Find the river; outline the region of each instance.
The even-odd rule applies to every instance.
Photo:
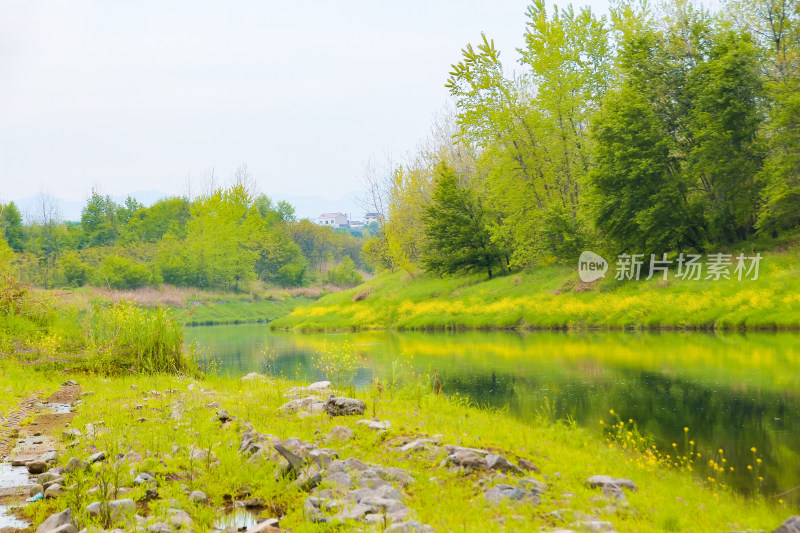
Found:
[[[757,490],[766,495],[800,503],[800,490],[781,494],[800,485],[800,336],[792,334],[743,334],[595,332],[578,333],[540,332],[521,334],[510,332],[421,333],[366,332],[339,334],[307,334],[271,332],[265,324],[186,328],[186,342],[196,342],[200,350],[200,361],[209,371],[236,376],[255,371],[308,381],[324,378],[314,367],[316,353],[345,349],[357,355],[360,366],[354,380],[356,387],[365,387],[375,378],[404,381],[429,379],[436,371],[444,393],[465,395],[478,405],[504,409],[523,420],[566,420],[599,432],[619,421],[631,421],[665,453],[683,455],[691,448],[702,455],[693,465],[699,476],[721,478],[745,495]],[[709,470],[708,459],[724,466],[725,474]]]

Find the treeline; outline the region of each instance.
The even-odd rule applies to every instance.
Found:
[[[733,1],[714,14],[683,0],[675,0],[653,10],[646,2],[615,2],[609,17],[598,17],[588,9],[548,10],[543,0],[531,3],[525,15],[525,40],[513,76],[489,37],[463,49],[461,61],[453,66],[446,85],[456,104],[451,119],[437,122],[431,139],[405,164],[367,176],[372,207],[384,215],[383,233],[369,242],[365,252],[373,264],[413,271],[420,266],[437,273],[512,270],[539,264],[575,261],[582,250],[652,254],[710,250],[765,234],[771,235],[800,226],[800,3],[796,0]]]
[[[357,269],[368,268],[359,255],[364,241],[347,232],[319,226],[306,219],[297,220],[293,206],[285,202],[274,202],[266,196],[253,194],[243,182],[220,188],[194,199],[170,196],[146,207],[130,197],[121,205],[111,198],[94,192],[82,210],[80,222],[60,222],[56,208],[44,196],[26,224],[15,203],[0,204],[0,229],[10,251],[6,254],[15,277],[42,287],[74,287],[86,285],[124,289],[163,283],[207,289],[247,290],[251,281],[259,280],[280,286],[299,286],[315,280],[344,285],[357,284],[362,279]]]

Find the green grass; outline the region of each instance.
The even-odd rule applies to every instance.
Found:
[[[112,456],[132,450],[144,456],[140,465],[109,461],[94,466],[89,474],[68,477],[67,485],[76,484],[71,494],[61,499],[34,503],[24,509],[38,523],[51,513],[72,505],[74,513],[86,524],[85,505],[99,497],[88,492],[97,483],[130,488],[133,477],[141,470],[156,474],[160,498],[146,504],[152,516],[164,516],[169,505],[188,511],[202,532],[210,527],[225,496],[247,489],[252,497],[262,497],[270,508],[261,514],[281,517],[281,526],[296,531],[333,531],[338,529],[309,523],[302,517],[302,503],[307,495],[274,475],[274,462],[248,462],[238,453],[239,423],[223,429],[213,418],[215,409],[203,407],[216,400],[241,422],[251,423],[257,431],[284,439],[294,437],[338,450],[341,458],[352,457],[378,464],[403,468],[417,480],[404,491],[414,517],[440,531],[534,531],[569,526],[570,519],[561,521],[547,514],[564,508],[595,515],[612,522],[619,532],[683,531],[772,530],[793,511],[776,500],[745,499],[730,492],[719,482],[697,481],[687,467],[668,466],[669,462],[633,449],[626,440],[609,439],[601,433],[548,419],[545,408],[523,421],[496,410],[477,409],[460,398],[433,395],[426,383],[409,382],[399,389],[371,387],[358,395],[368,403],[368,414],[393,423],[384,436],[356,424],[361,417],[296,416],[279,413],[277,408],[286,401],[284,394],[293,383],[280,380],[263,382],[211,377],[201,381],[173,376],[154,375],[121,377],[108,380],[86,376],[78,378],[83,388],[97,393],[86,398],[71,426],[83,429],[88,422],[103,429],[96,437],[83,437],[77,446],[64,449],[59,460],[63,465],[73,456],[84,458],[98,448]],[[438,434],[447,443],[495,450],[513,461],[523,458],[533,461],[542,471],[533,477],[550,484],[539,505],[486,505],[477,482],[484,476],[455,474],[438,465],[442,457],[408,456],[390,451],[394,437]],[[607,513],[603,501],[592,501],[602,493],[584,485],[584,480],[595,473],[630,478],[640,487],[638,493],[627,493],[629,505]],[[324,444],[323,438],[335,424],[352,427],[357,438],[346,443]],[[189,503],[188,490],[203,489],[211,500],[208,506]],[[189,452],[192,446],[214,454],[219,462],[190,460]],[[123,496],[144,499],[143,486]]]
[[[268,322],[292,312],[294,309],[308,305],[314,301],[306,298],[286,296],[257,300],[252,300],[248,295],[225,295],[221,297],[194,300],[189,302],[185,310],[173,309],[183,318],[188,326],[222,324],[255,323]]]
[[[481,275],[442,278],[425,274],[411,278],[406,272],[384,273],[356,288],[325,296],[313,305],[300,308],[272,323],[272,328],[302,330],[382,329],[433,329],[568,328],[573,329],[604,328],[800,329],[800,247],[796,246],[786,251],[763,253],[758,280],[677,280],[617,281],[610,272],[605,279],[592,284],[581,284],[575,267],[557,265],[537,267],[518,273],[487,280]]]

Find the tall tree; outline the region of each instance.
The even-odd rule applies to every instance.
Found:
[[[486,271],[489,278],[493,277],[493,268],[501,264],[502,252],[492,243],[490,235],[485,225],[485,215],[480,199],[473,190],[461,183],[454,169],[445,161],[435,168],[436,181],[433,190],[430,204],[426,207],[423,219],[425,226],[426,244],[422,259],[423,264],[429,270],[443,274],[452,274],[465,272]]]

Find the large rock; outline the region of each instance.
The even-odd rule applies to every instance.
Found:
[[[494,470],[504,472],[511,472],[519,474],[523,473],[522,469],[511,463],[505,458],[503,456],[492,454],[487,454],[485,459],[489,470]]]
[[[336,441],[344,441],[352,439],[354,436],[353,430],[345,426],[337,425],[332,428],[329,432],[326,438],[327,442]]]
[[[357,415],[363,415],[366,408],[365,404],[362,400],[340,397],[333,397],[324,403],[325,412],[332,416]]]
[[[49,517],[36,529],[36,533],[49,533],[62,526],[72,524],[71,508],[67,508],[67,509],[59,513],[54,514]]]
[[[626,488],[635,491],[639,489],[634,482],[628,479],[616,478],[606,475],[593,475],[584,482],[595,489],[597,487],[602,488],[607,485],[613,485],[620,488]]]
[[[189,496],[190,503],[191,502],[205,505],[208,501],[207,495],[202,491],[197,490],[192,492]]]
[[[168,513],[170,523],[174,528],[187,530],[192,528],[194,524],[193,520],[190,515],[186,512],[182,510],[174,509],[168,509],[167,513]]]
[[[460,449],[447,457],[447,463],[458,467],[476,471],[481,470],[485,470],[488,468],[486,458],[478,454],[471,450],[464,449]]]
[[[507,484],[499,484],[485,491],[484,497],[488,503],[498,503],[504,500],[519,501],[526,501],[537,505],[540,501],[538,495],[532,491],[527,490]]]
[[[773,533],[800,533],[800,516],[795,515],[790,517],[783,522],[777,529],[773,530]]]
[[[414,520],[410,520],[404,522],[393,524],[385,529],[386,532],[403,533],[429,533],[433,531],[432,527]]]
[[[50,499],[54,499],[59,497],[64,494],[65,490],[60,484],[54,483],[47,488],[44,492],[44,498]]]
[[[370,429],[377,431],[384,430],[388,430],[391,426],[391,422],[389,421],[368,420],[359,420],[356,425],[364,425]]]
[[[101,451],[89,456],[86,460],[87,464],[94,464],[94,463],[103,461],[107,458],[107,454],[105,451]]]
[[[39,460],[34,460],[36,461],[31,461],[25,464],[27,469],[30,474],[42,474],[49,468],[46,462]]]

